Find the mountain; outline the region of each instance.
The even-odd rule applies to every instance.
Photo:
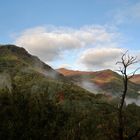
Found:
[[[62,75],[54,70],[48,65],[42,62],[39,58],[28,53],[24,48],[18,47],[14,45],[1,45],[0,48],[0,71],[9,71],[11,73],[13,72],[14,74],[14,70],[18,70],[16,72],[20,70],[23,71],[26,69],[27,70],[32,70],[43,74],[47,77],[55,79],[59,78],[58,79],[63,77]]]
[[[37,93],[35,94],[45,93],[49,98],[56,99],[59,94],[64,94],[62,95],[67,97],[65,98],[71,98],[71,96],[75,96],[75,98],[80,98],[84,97],[86,98],[93,97],[94,95],[76,85],[75,85],[70,82],[66,81],[65,77],[60,73],[56,71],[48,65],[41,61],[39,58],[28,53],[24,48],[13,45],[1,45],[0,48],[0,88],[1,90],[6,89],[10,92],[17,91],[20,93]]]
[[[56,69],[56,71],[57,71],[65,76],[81,75],[82,74],[86,75],[91,74],[96,72],[91,72],[81,71],[75,70],[77,71],[67,69],[65,68],[59,68],[61,69]]]
[[[106,70],[91,72],[93,71],[78,71],[70,70],[63,68],[61,68],[56,70],[72,81],[76,84],[90,91],[90,92],[106,94],[107,95],[116,95],[120,94],[123,88],[123,84],[121,75],[113,71],[108,69]],[[131,97],[137,97],[139,94],[140,89],[139,85],[136,84],[130,81],[129,80],[128,96]]]

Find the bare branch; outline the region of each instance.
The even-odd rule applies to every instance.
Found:
[[[140,68],[140,67],[136,69],[136,70],[129,74],[128,75],[129,78],[127,79],[131,79]],[[130,75],[130,76],[129,77],[129,75]]]
[[[127,67],[138,62],[137,59],[137,57],[135,57],[131,56],[131,58],[129,55],[129,57],[126,64]]]

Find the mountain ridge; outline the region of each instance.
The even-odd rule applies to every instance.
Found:
[[[92,92],[92,88],[94,93],[96,89],[100,94],[100,92],[104,94],[110,94],[114,96],[114,94],[118,96],[117,94],[122,92],[123,87],[122,76],[118,74],[119,73],[113,71],[109,69],[98,71],[78,71],[70,70],[63,68],[61,68],[56,70],[72,81],[76,84]],[[129,81],[129,89],[128,94],[129,96],[133,96],[134,95],[139,96],[139,92],[140,88],[138,84],[131,81]]]
[[[53,68],[43,62],[37,57],[28,53],[24,48],[13,45],[0,45],[0,63],[1,69],[6,67],[3,66],[7,66],[7,67],[12,69],[17,66],[17,68],[19,64],[19,67],[25,67],[36,71],[45,75],[46,76],[50,77],[51,78],[55,78],[59,77],[57,78],[63,77],[63,75],[59,73],[52,69]],[[16,63],[17,65],[14,64]],[[13,66],[12,64],[13,62]]]

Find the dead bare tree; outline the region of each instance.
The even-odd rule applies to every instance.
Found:
[[[115,64],[119,64],[120,66],[118,71],[121,73],[123,80],[123,90],[120,100],[120,102],[118,110],[118,116],[119,126],[118,130],[119,136],[119,140],[124,140],[124,123],[123,110],[126,96],[128,88],[128,83],[129,79],[133,77],[139,68],[138,68],[132,72],[128,74],[128,68],[134,64],[138,63],[137,57],[130,56],[128,53],[128,51],[126,51],[122,56],[120,61],[119,61]],[[135,134],[129,137],[128,139],[130,140],[134,138],[136,136],[137,136],[140,130],[140,129],[138,129]]]

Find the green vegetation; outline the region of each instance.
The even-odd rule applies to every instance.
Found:
[[[14,88],[14,92],[10,93],[6,90],[2,90],[0,94],[0,139],[5,140],[9,140],[7,139],[14,140],[16,139],[21,140],[28,140],[28,139],[32,140],[36,139],[37,140],[53,140],[89,140],[95,139],[100,140],[118,140],[117,129],[118,125],[117,114],[113,107],[112,107],[107,104],[102,104],[99,99],[97,100],[96,97],[89,95],[87,96],[85,93],[77,92],[76,89],[67,89],[61,93],[57,93],[51,100],[48,95],[53,93],[47,91],[43,93],[42,91],[35,94],[27,91],[22,91]],[[125,107],[124,113],[125,121],[125,136],[127,139],[127,136],[134,133],[140,125],[140,108],[134,104]],[[139,136],[133,140],[139,140],[140,138]],[[96,104],[97,101],[99,104]]]

